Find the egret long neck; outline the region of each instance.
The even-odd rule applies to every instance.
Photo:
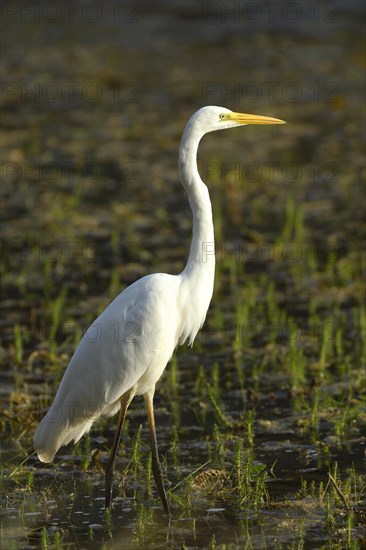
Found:
[[[211,204],[207,187],[201,179],[197,167],[197,150],[202,135],[193,131],[191,127],[187,126],[182,139],[179,156],[179,166],[181,181],[187,192],[193,217],[192,238],[190,252],[187,264],[181,275],[181,296],[185,319],[183,323],[182,340],[188,339],[191,344],[196,334],[203,324],[213,293],[215,266],[214,233]]]
[[[181,181],[187,192],[193,218],[192,239],[189,257],[185,271],[211,272],[213,277],[215,264],[214,243],[214,228],[213,224],[211,203],[207,187],[201,179],[197,167],[197,151],[200,140],[202,136],[191,131],[190,128],[186,128],[181,143],[179,157],[179,166]]]

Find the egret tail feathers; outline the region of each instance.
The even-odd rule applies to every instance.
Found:
[[[89,431],[94,419],[89,419],[71,428],[68,424],[64,425],[50,421],[46,416],[39,425],[34,436],[34,447],[40,461],[47,463],[52,462],[53,458],[60,447],[69,444],[72,440],[76,443],[83,435]]]

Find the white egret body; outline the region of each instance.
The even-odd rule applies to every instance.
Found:
[[[126,409],[135,395],[144,395],[146,403],[151,432],[153,471],[165,511],[170,513],[162,478],[156,440],[153,410],[153,397],[156,383],[161,376],[177,345],[187,341],[191,345],[204,322],[213,292],[215,264],[214,247],[214,232],[210,199],[207,187],[200,178],[197,167],[197,151],[199,143],[205,133],[247,124],[282,124],[280,119],[236,113],[221,107],[208,106],[201,109],[192,116],[185,129],[180,146],[179,165],[181,181],[187,192],[193,216],[193,234],[189,258],[185,269],[178,275],[158,273],[141,278],[123,291],[102,313],[86,332],[78,346],[64,374],[52,406],[37,428],[34,437],[34,446],[41,462],[51,462],[59,448],[73,440],[77,442],[101,414],[112,415],[121,409],[117,431],[106,472],[106,506],[110,506],[114,458],[118,447]]]

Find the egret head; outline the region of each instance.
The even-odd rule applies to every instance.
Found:
[[[194,126],[195,129],[203,134],[214,131],[220,130],[251,124],[285,124],[285,121],[271,117],[248,114],[234,112],[224,107],[212,106],[206,106],[197,111],[191,118],[188,124]]]

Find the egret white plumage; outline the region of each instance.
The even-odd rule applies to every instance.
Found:
[[[200,140],[206,133],[251,124],[283,124],[284,121],[274,118],[233,112],[225,108],[207,105],[194,113],[187,124],[181,142],[179,153],[179,168],[181,181],[187,193],[193,217],[193,235],[188,261],[183,271],[177,276],[161,273],[145,276],[128,287],[107,307],[86,332],[80,342],[65,372],[52,405],[34,433],[34,446],[41,462],[51,462],[59,448],[73,440],[77,442],[91,427],[94,421],[101,415],[112,415],[120,410],[117,429],[105,474],[106,486],[105,504],[108,508],[111,503],[114,462],[127,409],[135,395],[144,395],[151,434],[153,472],[165,513],[169,514],[169,506],[163,482],[156,437],[153,404],[155,386],[178,344],[186,342],[191,346],[197,333],[204,323],[213,292],[215,266],[214,245],[214,231],[211,206],[208,190],[200,177],[197,166],[197,151]]]

